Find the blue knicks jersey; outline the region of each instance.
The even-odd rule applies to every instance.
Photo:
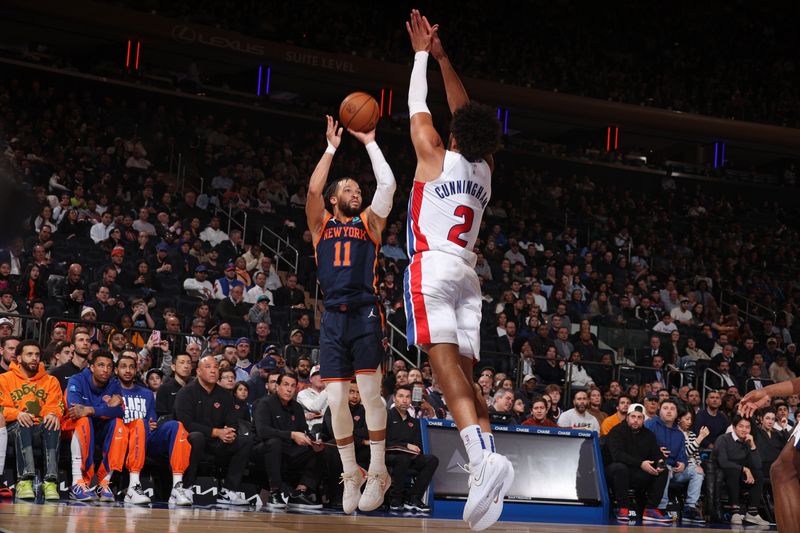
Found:
[[[150,433],[148,421],[151,420],[156,421],[158,418],[155,411],[155,398],[153,392],[137,383],[130,390],[120,386],[122,392],[122,396],[125,406],[125,414],[123,420],[126,424],[137,419],[145,419],[145,427],[148,433]]]
[[[377,285],[376,270],[379,245],[370,234],[362,214],[344,222],[338,221],[327,213],[321,233],[315,245],[318,275],[318,279],[326,308],[346,305],[354,308],[377,303]]]

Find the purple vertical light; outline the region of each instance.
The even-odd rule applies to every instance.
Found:
[[[718,166],[718,157],[719,147],[719,143],[715,143],[714,165],[715,170]]]
[[[258,74],[257,97],[258,96],[260,96],[261,92],[261,87],[262,71],[262,67],[263,66],[259,65]]]
[[[266,83],[265,94],[269,95],[270,93],[270,85],[271,71],[271,67],[272,66],[268,65]]]
[[[499,121],[501,118],[501,109],[499,106],[497,109],[497,120]]]
[[[508,109],[505,109],[504,120],[504,135],[506,135],[508,130],[508,123],[509,113]]]
[[[724,167],[725,161],[725,143],[722,143],[721,152],[721,157],[720,166],[723,167]]]

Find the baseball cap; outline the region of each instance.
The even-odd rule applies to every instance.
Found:
[[[207,267],[204,265],[199,265],[195,268],[195,272],[207,272]]]
[[[83,308],[80,315],[81,317],[82,318],[88,314],[89,313],[94,313],[96,317],[97,314],[95,309],[87,306]]]
[[[648,393],[645,397],[645,400],[647,400],[654,401],[652,400],[658,401],[659,398],[657,394],[652,393]]]
[[[250,342],[249,338],[245,337],[241,337],[237,339],[235,344],[237,345],[242,344],[250,344]]]
[[[235,270],[235,266],[233,262],[229,262],[225,264],[225,271],[234,270]]]
[[[272,344],[265,346],[263,353],[264,355],[268,355],[277,354],[279,353],[277,346],[273,344]]]
[[[291,337],[299,333],[301,334],[303,333],[301,329],[293,329],[290,334],[290,338]]]
[[[154,368],[147,371],[145,375],[145,381],[147,381],[151,375],[156,374],[158,374],[162,379],[164,378],[164,374],[162,370],[158,368]]]
[[[310,376],[321,373],[320,372],[320,365],[316,365],[314,366],[313,366],[310,372]]]
[[[270,300],[268,296],[264,294],[263,294],[259,296],[258,295],[257,302],[267,301],[268,303]]]
[[[530,374],[524,376],[522,381],[523,383],[524,384],[532,380],[538,382],[537,376]]]
[[[156,247],[156,249],[158,252],[165,251],[169,251],[169,245],[165,243],[161,242],[163,243],[159,243]]]
[[[256,362],[256,367],[260,369],[271,370],[277,368],[277,362],[271,357],[265,357],[257,363]]]
[[[123,247],[121,246],[115,246],[112,250],[110,255],[113,257],[114,256],[123,256],[125,255],[125,251]]]
[[[645,410],[643,405],[639,403],[635,403],[630,405],[628,409],[628,413],[635,412],[639,412],[643,414],[644,414]]]
[[[773,343],[777,344],[777,340],[775,337],[771,337],[767,339],[766,343],[768,344]]]
[[[0,318],[0,326],[4,325],[13,326],[13,321],[6,317],[2,317],[4,318]]]

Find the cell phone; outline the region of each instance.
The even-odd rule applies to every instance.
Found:
[[[423,391],[421,387],[413,387],[412,392],[412,403],[421,403],[423,400]]]
[[[152,340],[153,344],[159,344],[161,341],[161,335],[160,330],[153,330],[150,339]]]

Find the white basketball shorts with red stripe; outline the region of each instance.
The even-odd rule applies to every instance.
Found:
[[[408,345],[445,343],[458,344],[460,354],[479,360],[480,348],[481,296],[480,284],[475,270],[460,257],[444,252],[432,250],[415,254],[406,270],[404,284],[404,304],[407,321]]]

